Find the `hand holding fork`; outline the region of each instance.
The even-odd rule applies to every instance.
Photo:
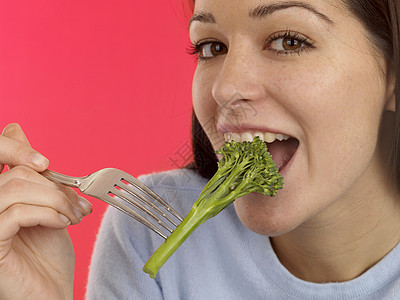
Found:
[[[19,125],[10,123],[0,136],[0,173],[5,165],[14,166],[8,171],[0,174],[0,295],[2,299],[73,299],[74,255],[72,243],[65,228],[71,224],[76,224],[91,211],[91,204],[66,185],[80,189],[84,193],[102,200],[144,224],[160,235],[165,238],[183,218],[178,213],[156,194],[135,178],[119,170],[113,169],[104,169],[85,177],[70,177],[47,170],[48,160],[31,148],[27,139]]]
[[[31,148],[25,135],[17,124],[9,124],[0,136],[0,173],[5,165],[14,166],[8,171],[0,174],[0,299],[73,299],[74,259],[74,250],[66,228],[70,224],[76,224],[91,211],[91,204],[85,199],[79,196],[74,190],[63,185],[53,183],[38,173],[44,171],[48,165],[48,161],[36,151]]]

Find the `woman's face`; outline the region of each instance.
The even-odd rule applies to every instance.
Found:
[[[224,143],[224,136],[247,139],[260,132],[269,143],[269,148],[284,177],[284,188],[273,199],[259,194],[250,194],[235,201],[235,208],[242,222],[253,231],[270,235],[278,235],[289,231],[303,224],[334,218],[337,211],[349,203],[366,202],[372,191],[379,197],[380,179],[384,173],[378,149],[378,132],[382,114],[391,99],[385,76],[386,69],[383,58],[375,51],[361,24],[336,1],[306,0],[302,1],[258,0],[196,0],[194,15],[190,25],[190,37],[199,58],[193,84],[193,103],[196,114],[216,150]]]

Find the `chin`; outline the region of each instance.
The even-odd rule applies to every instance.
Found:
[[[240,198],[235,201],[234,204],[236,212],[241,222],[250,230],[256,233],[273,237],[285,234],[293,230],[302,223],[301,221],[300,214],[293,211],[293,206],[287,207],[280,200],[276,199],[278,197],[269,197],[261,194],[251,193]]]

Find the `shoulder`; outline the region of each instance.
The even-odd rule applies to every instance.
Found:
[[[189,169],[178,169],[174,170],[143,175],[137,178],[140,180],[182,214],[186,214],[198,197],[205,184],[207,183],[207,179],[203,178],[194,171]]]
[[[160,188],[158,189],[166,188],[170,188],[184,190],[201,190],[207,181],[208,180],[197,174],[194,170],[188,169],[176,169],[172,170],[142,175],[137,178],[151,188]]]

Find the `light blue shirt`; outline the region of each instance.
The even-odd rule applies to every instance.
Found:
[[[162,238],[131,218],[113,208],[107,210],[96,242],[91,265],[87,290],[87,299],[111,300],[140,299],[161,299],[174,300],[185,299],[196,300],[227,299],[231,300],[240,299],[325,299],[363,299],[400,299],[400,245],[395,248],[377,264],[359,277],[348,282],[319,284],[307,282],[296,278],[282,266],[271,247],[269,238],[252,232],[242,225],[235,212],[234,207],[230,206],[218,215],[200,226],[173,255],[160,270],[155,280],[142,271],[142,267],[154,251],[163,242]],[[144,176],[140,179],[184,215],[188,212],[207,181],[190,170],[175,170]]]

